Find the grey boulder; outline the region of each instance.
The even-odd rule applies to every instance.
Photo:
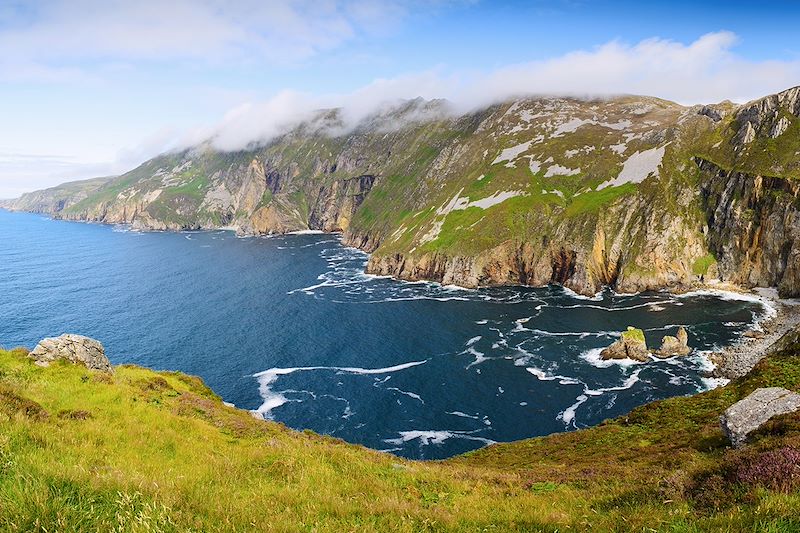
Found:
[[[58,337],[42,339],[29,355],[39,366],[47,366],[52,362],[58,359],[65,359],[73,363],[82,364],[90,369],[110,373],[114,372],[101,344],[99,341],[84,336],[72,334],[65,334]]]
[[[745,398],[737,402],[727,409],[720,419],[722,429],[734,447],[740,447],[746,440],[747,436],[775,416],[794,412],[800,409],[800,394],[778,387],[758,388]]]

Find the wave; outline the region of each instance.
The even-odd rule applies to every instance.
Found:
[[[756,325],[759,322],[777,315],[777,310],[769,298],[759,294],[750,294],[718,289],[703,289],[699,290],[691,291],[675,296],[680,299],[702,296],[713,296],[722,300],[733,301],[744,301],[756,303],[762,306],[764,310],[764,314],[755,321]]]
[[[648,307],[659,310],[664,310],[663,304],[669,303],[665,301],[659,301],[655,302],[648,302],[629,306],[619,307],[610,307],[586,304],[564,305],[559,305],[553,306],[558,308],[565,309],[590,308],[610,312],[616,312]]]
[[[551,376],[538,369],[532,368],[525,369],[541,380],[559,380],[559,384],[568,384],[583,385],[583,392],[576,397],[575,402],[559,413],[556,417],[557,420],[562,420],[567,427],[571,426],[577,429],[576,418],[578,408],[592,397],[601,396],[608,392],[616,392],[629,389],[640,381],[639,375],[641,369],[635,371],[629,376],[625,380],[621,385],[594,389],[588,387],[583,381],[563,376]]]
[[[416,400],[417,400],[423,404],[425,404],[424,400],[418,394],[402,390],[396,387],[388,387],[386,390],[394,391],[398,393],[412,398]]]
[[[563,411],[558,414],[556,418],[562,420],[566,426],[574,425],[572,426],[577,428],[574,422],[576,414],[578,407],[584,403],[588,400],[588,395],[583,394],[576,397],[576,402]]]
[[[273,368],[251,375],[259,381],[259,393],[262,398],[262,404],[252,412],[265,419],[270,418],[272,410],[290,401],[284,394],[289,391],[276,392],[271,389],[272,385],[279,377],[296,372],[315,371],[326,370],[350,374],[363,375],[385,374],[396,372],[427,363],[428,359],[421,361],[414,361],[388,367],[371,369],[356,367],[338,367],[322,366]]]
[[[630,359],[610,359],[606,360],[602,359],[600,355],[604,348],[594,348],[585,351],[580,354],[579,357],[591,365],[598,368],[607,368],[613,365],[617,365],[623,367],[627,367],[644,364],[641,362]]]
[[[592,296],[583,295],[576,292],[564,286],[560,286],[563,293],[572,298],[593,301],[602,301],[604,297],[603,291],[598,292]]]
[[[533,375],[540,381],[558,381],[562,385],[580,385],[586,388],[586,384],[582,381],[571,377],[559,375],[551,375],[540,369],[535,367],[526,367],[526,370]]]
[[[431,445],[440,445],[449,439],[454,438],[478,441],[487,445],[496,443],[495,441],[482,437],[476,436],[473,434],[481,430],[467,431],[445,430],[409,430],[398,432],[399,437],[394,439],[383,439],[387,444],[402,445],[413,440],[419,440],[420,444],[424,446]]]
[[[450,412],[446,412],[446,414],[448,414],[456,416],[463,418],[473,419],[476,420],[480,420],[480,416],[467,414],[460,411],[454,411]]]

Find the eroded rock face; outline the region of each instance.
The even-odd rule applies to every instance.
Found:
[[[646,362],[649,358],[649,354],[646,343],[643,331],[629,326],[627,331],[623,333],[620,339],[601,352],[601,358],[605,360],[614,359],[630,359],[642,362]]]
[[[800,394],[779,387],[759,388],[745,398],[736,403],[727,409],[720,419],[722,429],[734,447],[738,447],[745,443],[747,436],[775,416],[790,413],[800,409]]]
[[[680,327],[676,335],[677,336],[664,336],[662,340],[662,345],[655,353],[655,355],[661,358],[666,358],[676,356],[688,355],[691,351],[688,345],[688,335],[686,331],[683,327]]]
[[[794,180],[775,177],[758,176],[736,171],[726,171],[708,161],[697,159],[700,169],[710,177],[701,186],[701,193],[705,207],[708,230],[709,248],[719,260],[718,268],[721,278],[747,287],[758,286],[777,286],[782,297],[795,297],[800,295],[800,204],[800,185]]]
[[[84,336],[72,334],[65,334],[58,337],[44,339],[30,352],[29,356],[42,366],[47,366],[50,362],[60,359],[65,359],[73,363],[85,365],[89,369],[112,373],[113,369],[104,352],[104,348],[100,342]]]
[[[778,137],[784,133],[789,126],[789,122],[784,114],[788,113],[795,116],[800,116],[800,87],[795,87],[744,105],[736,114],[736,121],[739,127],[738,135],[734,138],[734,142],[744,145],[753,142],[759,133],[767,135],[772,138]]]

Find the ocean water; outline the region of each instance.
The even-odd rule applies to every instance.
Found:
[[[715,384],[704,376],[710,366],[701,352],[731,343],[769,310],[757,301],[708,292],[678,297],[663,293],[620,295],[609,292],[591,299],[574,296],[560,287],[466,290],[427,283],[408,283],[364,275],[365,253],[343,247],[335,235],[310,234],[241,239],[230,232],[140,233],[117,227],[48,220],[43,216],[0,211],[0,346],[34,346],[39,339],[67,332],[84,334],[102,341],[113,364],[132,363],[158,369],[174,369],[201,376],[224,400],[301,430],[306,428],[402,456],[429,459],[446,457],[486,445],[590,426],[655,399],[697,393]],[[648,345],[658,345],[662,336],[685,326],[695,353],[688,357],[639,364],[601,362],[598,352],[630,324],[645,329]]]

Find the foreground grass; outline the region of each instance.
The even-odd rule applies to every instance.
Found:
[[[800,390],[800,345],[793,339],[749,376],[711,393],[654,403],[592,429],[513,443],[497,445],[443,462],[412,462],[307,432],[295,432],[224,405],[200,380],[178,373],[157,372],[130,366],[118,367],[112,378],[61,362],[44,369],[31,364],[24,350],[0,351],[0,531],[499,531],[514,530],[537,531],[593,530],[608,531],[800,531],[800,480],[777,473],[746,468],[776,463],[775,456],[800,447],[800,416],[785,417],[769,425],[746,451],[729,451],[718,427],[719,412],[758,386],[777,385]]]

